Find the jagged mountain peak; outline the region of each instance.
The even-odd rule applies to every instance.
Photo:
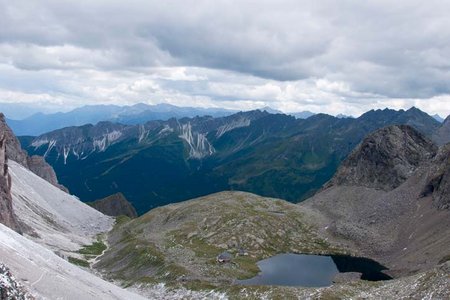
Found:
[[[418,113],[423,113],[423,111],[422,111],[418,108],[414,106],[410,107],[410,108],[406,110],[406,112],[410,112],[413,113],[411,112]]]
[[[211,116],[198,116],[191,118],[172,118],[166,121],[150,121],[144,124],[134,125],[127,125],[105,121],[100,122],[95,125],[89,124],[81,126],[75,126],[58,129],[34,138],[29,146],[35,151],[46,158],[53,154],[57,160],[61,160],[66,164],[68,159],[83,160],[94,153],[103,152],[112,145],[125,140],[131,140],[138,144],[144,143],[151,144],[171,134],[175,137],[184,141],[189,154],[188,158],[199,159],[212,155],[214,150],[207,136],[211,132],[215,132],[215,138],[220,138],[223,134],[237,128],[249,126],[252,121],[270,115],[268,112],[254,111],[240,112],[230,116],[215,118]],[[52,154],[53,149],[57,152]]]
[[[393,125],[377,130],[365,138],[347,158],[341,165],[333,178],[328,185],[347,185],[364,186],[386,190],[391,190],[397,187],[402,183],[424,162],[435,156],[437,151],[437,146],[427,138],[410,126],[404,125]]]
[[[221,120],[223,124],[224,123],[234,120],[244,118],[251,120],[251,121],[259,119],[273,114],[265,110],[256,109],[256,110],[245,111],[241,111],[228,116],[223,117],[219,118],[214,118],[212,119]]]
[[[279,110],[271,108],[272,107],[267,106],[263,107],[257,110],[259,110],[263,112],[267,112],[273,114],[283,114],[283,112]]]
[[[439,122],[442,123],[444,122],[444,118],[442,118],[439,114],[435,114],[431,116],[433,117],[433,118]]]
[[[383,114],[390,113],[392,114],[400,112],[404,112],[404,110],[400,110],[398,111],[393,109],[387,108],[383,108],[385,109],[372,109],[368,111],[361,115],[361,117],[364,116],[366,116],[378,114]]]

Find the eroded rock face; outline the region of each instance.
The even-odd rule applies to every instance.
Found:
[[[12,205],[11,186],[11,178],[8,172],[7,157],[6,152],[7,138],[4,131],[0,131],[0,222],[4,224],[17,232],[21,232],[20,227],[14,214]]]
[[[133,218],[137,217],[137,213],[135,209],[129,201],[125,197],[122,193],[116,193],[105,198],[89,203],[88,204],[99,211],[109,216],[119,216],[124,215]]]
[[[12,131],[6,123],[4,115],[0,112],[0,131],[4,138],[5,144],[5,150],[6,156],[10,159],[15,161],[25,167],[29,169],[34,173],[47,181],[53,185],[65,191],[68,191],[65,187],[59,184],[55,173],[53,169],[42,157],[36,156],[29,157],[26,151],[22,150],[21,146],[19,141]]]
[[[391,126],[380,129],[366,137],[363,141],[348,157],[342,164],[331,181],[327,186],[336,185],[343,185],[362,186],[389,191],[399,186],[424,162],[435,156],[438,148],[435,144],[410,126],[402,125],[397,126]]]
[[[434,267],[442,262],[448,255],[447,246],[450,242],[450,212],[448,208],[450,199],[450,144],[437,150],[435,145],[407,126],[394,126],[379,130],[367,137],[352,153],[344,163],[328,186],[300,205],[311,210],[311,219],[330,239],[352,244],[354,248],[362,251],[389,268],[389,275],[395,277]]]
[[[422,196],[432,196],[433,200],[433,204],[439,209],[450,209],[450,145],[446,145],[441,148],[439,152],[436,156],[432,163],[429,174],[427,178],[427,185],[423,188]]]
[[[0,112],[0,131],[3,136],[5,141],[6,153],[8,159],[11,159],[28,168],[27,158],[28,156],[25,151],[21,149],[20,143],[16,137],[6,123],[4,115]]]

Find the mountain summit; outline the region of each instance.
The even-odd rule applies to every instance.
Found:
[[[450,154],[448,145],[440,149],[416,130],[408,126],[390,126],[376,131],[363,140],[342,164],[334,176],[321,191],[300,205],[313,211],[312,218],[319,228],[325,228],[324,233],[333,240],[342,242],[357,248],[391,268],[392,275],[408,274],[418,269],[427,269],[447,259],[447,250],[450,243],[450,216],[448,191],[450,186],[448,158]]]
[[[358,147],[343,162],[330,183],[340,185],[355,185],[381,189],[388,191],[397,187],[412,175],[415,169],[424,162],[435,156],[438,147],[430,140],[411,127],[406,125],[396,125],[380,129],[366,137]]]

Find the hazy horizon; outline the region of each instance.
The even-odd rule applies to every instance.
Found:
[[[269,106],[238,110],[229,109],[218,107],[208,107],[208,108],[192,106],[179,106],[166,103],[148,104],[141,102],[129,105],[111,104],[98,103],[82,105],[73,108],[59,109],[56,107],[52,110],[37,106],[33,107],[25,103],[0,103],[0,113],[4,113],[8,119],[17,120],[21,120],[38,113],[48,114],[63,113],[67,113],[80,108],[91,106],[114,106],[123,107],[143,104],[151,106],[165,105],[166,104],[181,108],[206,109],[229,110],[227,111],[233,112],[257,110],[266,110],[270,112],[279,112],[285,114],[305,113],[306,112],[316,114],[328,114],[334,116],[344,116],[356,118],[371,110],[380,110],[389,109],[398,111],[401,110],[408,110],[415,107],[415,106],[397,109],[396,108],[386,107],[372,108],[357,115],[350,115],[340,112],[333,114],[321,111],[314,111],[300,110],[289,112],[282,111]],[[437,116],[444,119],[448,116],[439,113],[433,114],[419,108],[417,108],[433,117]],[[8,109],[3,110],[4,105],[8,106],[11,105]],[[17,104],[18,109],[14,108],[15,104]]]

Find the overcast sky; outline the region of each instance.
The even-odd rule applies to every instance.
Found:
[[[152,0],[134,1],[93,0],[59,1],[0,0],[0,102],[25,102],[66,109],[88,104],[168,103],[181,106],[219,107],[238,109],[251,109],[267,106],[287,112],[309,110],[314,112],[339,113],[357,115],[372,108],[408,108],[414,105],[430,113],[450,114],[450,2],[429,0],[323,1],[250,1]]]

